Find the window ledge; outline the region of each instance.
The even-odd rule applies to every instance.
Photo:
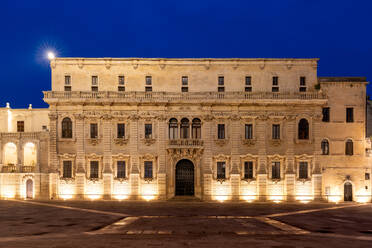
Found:
[[[281,139],[271,139],[270,142],[271,145],[276,146],[277,146],[281,145],[282,141]]]
[[[155,143],[156,141],[156,139],[152,138],[145,138],[141,140],[145,143],[145,145],[149,146]]]
[[[302,182],[300,183],[305,184],[307,182],[311,182],[311,178],[309,177],[305,179],[303,178],[299,179],[301,178],[296,178],[296,182]]]
[[[308,139],[298,139],[298,137],[295,141],[296,144],[312,144],[313,143],[312,140]]]
[[[75,178],[73,177],[69,178],[65,177],[60,177],[60,181],[62,181],[67,184],[74,183],[75,182]]]
[[[94,183],[92,184],[99,183],[100,182],[100,178],[89,178],[88,176],[87,181],[89,183]]]
[[[69,142],[74,142],[77,140],[73,137],[74,138],[64,138],[60,137],[58,140],[58,141]]]
[[[228,139],[216,139],[215,142],[217,145],[222,146],[226,145],[229,141]]]
[[[96,145],[100,143],[101,139],[99,138],[89,138],[88,141],[90,144],[95,146]]]
[[[124,182],[128,182],[129,180],[129,178],[127,177],[123,178],[119,178],[115,177],[114,179],[115,181]]]
[[[240,180],[247,182],[249,184],[256,181],[256,178],[243,178]]]
[[[270,178],[271,181],[275,184],[276,184],[282,181],[282,179],[274,179]]]
[[[128,142],[128,138],[115,138],[114,140],[115,144],[122,146],[127,144]]]
[[[148,183],[149,183],[155,180],[155,178],[153,177],[151,178],[143,178],[144,181]]]
[[[243,139],[243,141],[242,141],[244,145],[252,146],[255,145],[256,141],[256,139]]]

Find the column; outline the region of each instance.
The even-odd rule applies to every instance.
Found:
[[[136,114],[132,114],[129,118],[130,122],[129,153],[131,157],[131,168],[129,178],[131,186],[131,198],[134,199],[139,199],[140,197],[140,175],[139,164],[138,143],[138,124],[139,116]]]
[[[240,198],[240,159],[239,148],[241,145],[241,127],[239,114],[236,110],[231,117],[231,138],[230,136],[231,144],[231,165],[230,184],[231,190],[232,200],[239,200]]]
[[[166,159],[167,137],[166,132],[167,126],[166,117],[163,113],[157,117],[158,123],[158,147],[157,145],[158,151],[158,167],[159,165],[157,177],[158,198],[163,200],[167,198],[166,171]]]
[[[84,118],[85,118],[83,114],[75,114],[75,129],[73,133],[75,134],[76,144],[76,169],[75,184],[76,190],[75,194],[78,199],[83,199],[84,197],[85,192],[86,168],[85,149],[84,148],[85,144],[84,137]]]
[[[294,164],[295,166],[294,151],[294,140],[296,139],[295,135],[296,125],[296,120],[295,116],[288,116],[287,121],[287,130],[286,134],[287,138],[286,163],[285,178],[285,193],[288,201],[292,201],[295,200],[295,182],[296,174]]]
[[[260,116],[257,120],[256,128],[258,151],[258,158],[257,179],[257,183],[258,200],[261,201],[266,201],[267,199],[267,174],[266,170],[267,166],[266,141],[266,122],[268,118],[267,116]]]
[[[203,117],[202,133],[202,137],[204,141],[204,148],[203,163],[201,163],[200,169],[202,173],[203,183],[203,193],[202,198],[205,200],[211,200],[213,192],[212,191],[212,177],[213,173],[212,168],[212,147],[214,144],[214,137],[212,130],[213,130],[212,125],[213,116],[211,115],[207,115]]]
[[[48,178],[49,190],[49,198],[54,200],[57,196],[57,190],[58,172],[58,168],[57,147],[57,141],[58,133],[57,126],[58,116],[56,112],[50,112],[49,114],[50,126],[49,155],[49,174]]]
[[[312,181],[314,200],[322,200],[322,170],[321,165],[319,159],[320,154],[321,156],[321,143],[322,137],[320,136],[321,120],[321,116],[320,112],[313,117],[313,130],[314,152],[314,157],[312,175]]]
[[[112,189],[113,185],[112,184],[113,180],[112,159],[112,122],[111,124],[112,116],[107,114],[103,116],[102,115],[103,125],[103,185],[104,199],[111,199]]]

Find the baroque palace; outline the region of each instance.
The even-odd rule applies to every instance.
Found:
[[[0,193],[2,198],[87,199],[127,199],[162,200],[180,196],[194,196],[203,200],[286,201],[371,201],[371,163],[369,155],[371,146],[366,134],[366,78],[317,77],[317,59],[192,59],[94,58],[56,58],[51,60],[52,91],[44,91],[44,101],[50,105],[48,109],[12,109],[9,104],[0,110]]]

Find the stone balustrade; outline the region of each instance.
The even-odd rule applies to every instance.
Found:
[[[203,140],[199,139],[172,139],[168,141],[168,142],[169,147],[177,148],[178,147],[199,147],[203,146],[204,143]]]
[[[35,172],[35,166],[21,166],[21,172],[24,173],[31,173]]]
[[[0,165],[1,169],[1,173],[31,173],[35,172],[35,166],[27,166],[11,164],[9,165]]]
[[[8,164],[10,165],[2,165],[1,168],[1,172],[4,173],[13,173],[18,172],[18,166],[13,164]]]
[[[6,132],[0,133],[0,140],[1,138],[8,139],[22,139],[20,138],[29,139],[38,139],[40,138],[48,132],[43,131],[45,132]]]

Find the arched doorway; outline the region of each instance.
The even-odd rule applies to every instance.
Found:
[[[33,181],[30,179],[29,178],[26,182],[26,198],[31,199],[33,198]]]
[[[353,200],[352,185],[350,182],[346,182],[344,185],[344,201],[351,201]]]
[[[181,159],[176,165],[176,174],[175,178],[176,182],[176,193],[175,191],[176,196],[193,196],[194,194],[194,167],[193,163],[189,160],[185,159]]]

